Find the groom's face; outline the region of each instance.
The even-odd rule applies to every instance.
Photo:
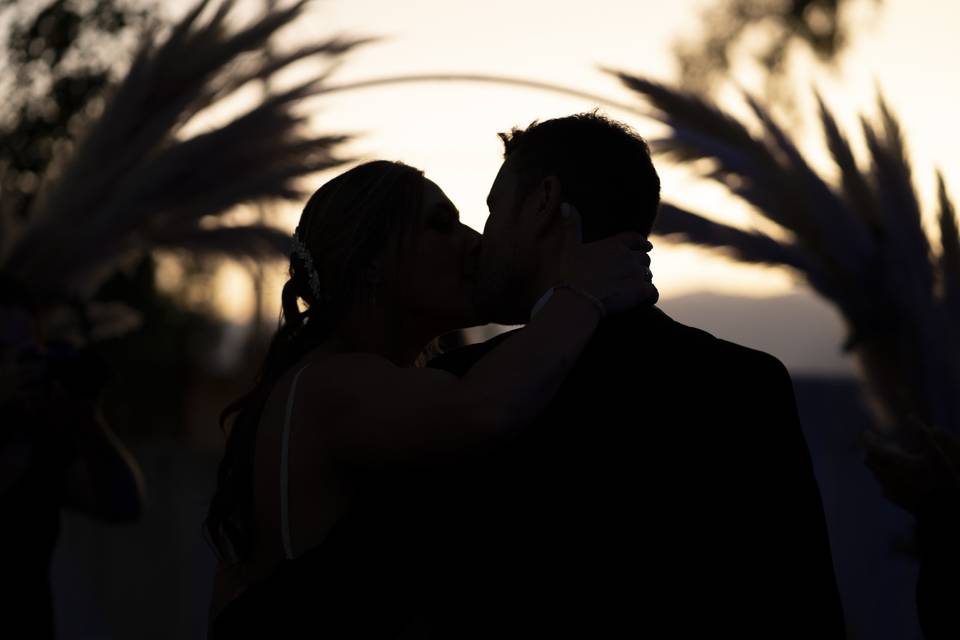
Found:
[[[514,155],[502,164],[487,197],[489,213],[483,232],[476,297],[477,310],[490,322],[512,325],[528,322],[537,262],[536,239],[529,231],[530,225],[521,224],[526,216],[533,215],[529,212],[532,189],[523,189],[517,169]]]

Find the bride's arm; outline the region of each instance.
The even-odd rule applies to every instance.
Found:
[[[313,367],[311,396],[322,396],[327,414],[316,417],[321,423],[315,431],[328,453],[353,464],[384,464],[409,462],[472,448],[531,422],[549,403],[593,334],[604,310],[611,313],[656,301],[659,293],[647,277],[650,245],[641,234],[629,232],[588,244],[582,244],[579,215],[573,208],[561,209],[562,213],[540,218],[551,232],[540,239],[542,282],[549,283],[572,282],[571,288],[559,288],[524,330],[495,347],[461,379],[439,370],[403,368],[372,354],[345,354],[325,361],[325,366]]]
[[[328,451],[349,463],[371,465],[411,462],[473,448],[509,431],[528,424],[548,405],[597,327],[601,315],[588,299],[566,289],[559,289],[525,330],[505,341],[476,363],[462,379],[440,370],[399,367],[376,355],[348,354],[331,358],[314,371],[313,393],[325,395],[325,405],[337,407],[328,421],[318,417]]]

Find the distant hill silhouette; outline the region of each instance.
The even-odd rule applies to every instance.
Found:
[[[839,314],[830,306],[812,294],[804,292],[765,298],[728,295],[705,292],[661,298],[657,306],[680,323],[702,329],[718,337],[772,354],[780,358],[791,372],[812,375],[853,376],[853,365],[839,350],[845,335],[844,324]]]

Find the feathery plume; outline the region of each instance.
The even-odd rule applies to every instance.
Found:
[[[305,194],[296,179],[346,162],[334,152],[347,136],[309,136],[300,131],[307,119],[291,112],[296,102],[322,92],[327,73],[269,97],[246,113],[214,130],[186,137],[179,132],[192,117],[252,81],[264,81],[296,61],[319,56],[334,62],[367,39],[334,38],[304,46],[271,59],[259,56],[241,60],[240,55],[261,50],[279,29],[299,17],[308,1],[302,0],[283,10],[271,12],[238,29],[227,28],[225,21],[235,3],[231,0],[220,3],[205,25],[197,21],[210,0],[202,0],[172,28],[164,41],[158,44],[156,32],[147,33],[125,77],[108,91],[102,115],[90,123],[69,158],[46,174],[25,225],[3,251],[0,269],[45,296],[89,297],[116,268],[157,246],[261,256],[285,254],[289,246],[263,229],[242,227],[214,232],[199,225],[202,218],[219,216],[241,203],[282,199],[302,199]],[[232,251],[224,245],[236,242]]]
[[[819,176],[784,130],[755,97],[745,96],[763,135],[757,138],[746,125],[700,96],[614,70],[607,70],[653,106],[652,116],[669,127],[669,133],[651,144],[653,152],[680,161],[709,159],[715,164],[702,175],[721,184],[787,232],[784,242],[757,231],[736,229],[664,202],[653,232],[722,251],[741,262],[783,265],[802,276],[814,290],[837,307],[847,322],[849,334],[841,348],[853,354],[880,418],[899,425],[911,417],[960,434],[960,297],[960,237],[955,209],[939,176],[941,251],[935,256],[922,226],[920,207],[900,125],[883,98],[879,97],[879,124],[861,119],[870,159],[869,170],[862,171],[844,135],[820,96],[816,95],[826,145],[841,172],[838,186]]]

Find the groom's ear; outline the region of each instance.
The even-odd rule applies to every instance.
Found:
[[[536,196],[537,198],[536,213],[539,220],[539,228],[542,233],[549,225],[559,217],[559,210],[562,199],[561,183],[558,177],[554,175],[548,175],[541,180],[537,188]]]
[[[558,212],[561,201],[561,184],[559,178],[554,175],[548,175],[541,180],[538,191],[539,199],[538,213],[548,212]]]

